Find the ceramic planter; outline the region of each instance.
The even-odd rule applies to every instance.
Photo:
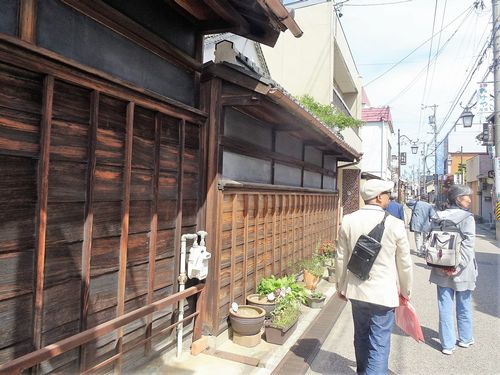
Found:
[[[304,278],[305,288],[311,290],[315,289],[320,280],[320,277],[316,276],[315,276],[308,271],[306,270],[304,270]]]
[[[274,310],[275,306],[275,301],[268,301],[266,296],[262,296],[258,294],[252,294],[248,296],[247,295],[246,301],[247,299],[247,304],[251,306],[257,306],[264,309],[266,312],[265,317],[266,315],[266,319],[271,317],[271,312]]]
[[[270,324],[265,326],[265,333],[266,341],[273,344],[282,345],[291,335],[296,329],[298,320],[296,320],[292,325],[284,329],[274,327]]]
[[[310,296],[306,296],[306,305],[312,308],[322,308],[324,305],[325,300],[325,296],[324,296],[320,298],[314,298]]]
[[[243,336],[247,336],[254,335],[258,334],[263,326],[265,318],[265,310],[257,306],[241,305],[236,313],[230,308],[230,320],[233,331]]]

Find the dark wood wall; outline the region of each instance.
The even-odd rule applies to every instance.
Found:
[[[200,230],[199,210],[202,205],[204,148],[201,142],[206,115],[195,108],[199,89],[201,38],[195,26],[175,14],[161,1],[136,2],[122,11],[133,14],[152,4],[163,12],[149,12],[146,19],[132,19],[111,7],[117,5],[115,1],[63,0],[0,0],[0,195],[0,364],[158,300],[177,292],[180,234]],[[76,373],[127,349],[171,324],[173,312],[170,307],[40,365],[36,372]],[[135,349],[103,368],[103,372],[128,368],[153,350],[171,345],[173,338],[163,335]],[[175,19],[166,28],[160,21],[166,18]],[[185,40],[189,41],[188,50],[181,48]],[[174,36],[168,27],[178,30]]]
[[[202,156],[200,145],[202,117],[186,115],[186,111],[157,103],[146,99],[138,100],[123,94],[115,96],[107,89],[99,90],[92,82],[73,77],[78,84],[44,73],[42,61],[40,71],[23,69],[7,63],[0,63],[0,200],[0,333],[0,363],[74,334],[173,293],[177,289],[178,245],[181,233],[197,231]],[[75,371],[108,357],[170,323],[173,311],[169,308],[143,321],[138,321],[113,334],[101,338],[80,350],[75,349],[41,366],[43,373],[57,368],[61,371]],[[127,356],[125,365],[142,356],[146,348],[142,347]]]

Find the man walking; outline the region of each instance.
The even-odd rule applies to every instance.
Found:
[[[410,231],[414,232],[416,246],[416,250],[419,256],[424,256],[424,239],[426,235],[430,230],[431,222],[431,218],[436,214],[434,209],[432,205],[427,202],[427,196],[422,196],[420,200],[413,200],[408,202],[407,204],[410,209],[412,209],[409,226],[410,226]]]
[[[404,222],[391,216],[386,217],[384,232],[380,242],[382,246],[378,255],[370,271],[370,276],[368,280],[363,281],[348,270],[347,266],[353,250],[358,239],[362,234],[366,235],[378,224],[382,222],[394,183],[375,179],[367,181],[361,189],[361,195],[366,205],[354,213],[344,216],[342,223],[337,250],[336,269],[338,274],[337,291],[338,296],[342,299],[351,301],[354,326],[354,344],[358,374],[372,375],[387,374],[388,370],[388,360],[390,348],[390,337],[394,321],[394,309],[399,305],[398,284],[402,298],[409,299],[412,285],[412,264],[409,245],[405,229]]]
[[[398,203],[396,200],[397,195],[398,194],[392,193],[390,197],[390,201],[386,209],[387,212],[393,216],[404,221],[404,210],[402,204]]]

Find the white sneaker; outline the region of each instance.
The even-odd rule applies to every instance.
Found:
[[[470,342],[466,343],[465,343],[461,341],[458,342],[458,346],[462,347],[463,348],[467,348],[474,344],[474,340],[473,338]]]
[[[442,353],[446,355],[452,355],[454,350],[455,350],[455,347],[451,349],[442,349]]]

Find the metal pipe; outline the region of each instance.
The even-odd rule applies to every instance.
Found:
[[[178,279],[179,285],[179,292],[183,292],[185,288],[186,280],[187,282],[186,267],[186,240],[190,239],[194,240],[194,244],[198,238],[198,234],[185,234],[181,236],[181,243],[180,266]],[[177,327],[177,356],[179,359],[182,353],[183,331],[183,325],[182,321],[184,317],[184,299],[180,299],[178,306],[178,321],[181,322]]]

